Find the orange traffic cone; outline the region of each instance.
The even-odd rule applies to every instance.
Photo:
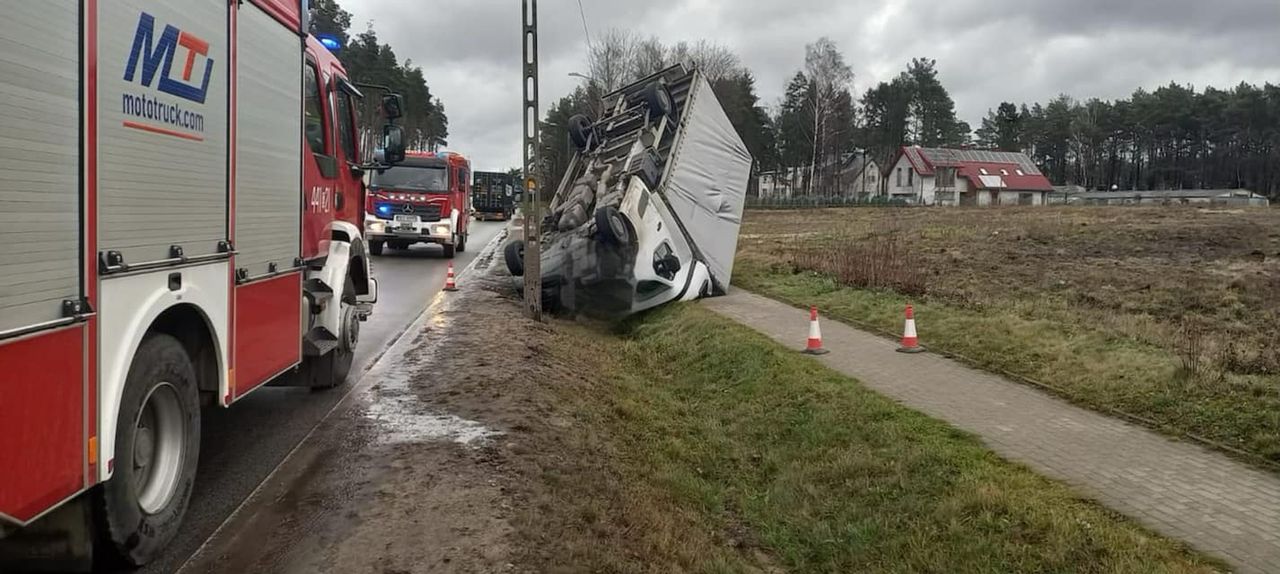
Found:
[[[448,266],[446,280],[444,291],[449,292],[454,292],[458,291],[455,279],[455,275],[453,263],[449,261]]]
[[[802,352],[812,355],[823,355],[830,352],[823,348],[822,339],[818,316],[818,311],[816,306],[811,306],[810,313],[810,321],[809,334],[806,349]]]
[[[920,353],[925,352],[925,349],[919,345],[918,337],[914,317],[914,311],[912,305],[907,305],[905,313],[905,320],[904,333],[901,345],[897,352],[906,353]]]

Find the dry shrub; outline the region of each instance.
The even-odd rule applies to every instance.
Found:
[[[1225,372],[1222,350],[1210,340],[1213,332],[1204,319],[1196,316],[1187,316],[1182,319],[1178,334],[1177,352],[1181,362],[1181,372],[1187,379],[1210,383],[1221,382],[1225,377]]]
[[[1258,337],[1246,339],[1243,334],[1232,332],[1227,335],[1227,341],[1218,352],[1217,361],[1225,372],[1241,375],[1255,375],[1264,376],[1280,374],[1280,349],[1264,338]]]
[[[801,244],[792,250],[791,264],[798,271],[811,271],[832,277],[842,285],[859,288],[892,290],[907,295],[924,295],[927,290],[927,276],[920,261],[910,251],[900,233],[889,232],[870,235],[866,238],[838,237],[826,245],[818,246]]]

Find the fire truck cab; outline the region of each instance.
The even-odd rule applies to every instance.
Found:
[[[370,314],[378,294],[364,237],[364,171],[354,104],[361,97],[335,56],[307,33],[307,0],[48,0],[8,3],[0,27],[0,162],[0,307],[0,537],[14,539],[59,509],[84,518],[99,543],[92,549],[136,566],[154,559],[178,531],[193,485],[200,444],[201,405],[230,406],[268,383],[325,388],[341,385],[350,370],[362,320]],[[385,158],[403,156],[400,127],[384,126]],[[383,100],[388,120],[399,114],[398,95]]]
[[[441,244],[445,258],[453,258],[456,252],[465,252],[471,216],[471,199],[472,183],[469,160],[460,154],[449,152],[408,152],[404,161],[391,168],[373,173],[367,198],[365,228],[373,255],[381,255],[385,246],[404,250],[417,243]]]

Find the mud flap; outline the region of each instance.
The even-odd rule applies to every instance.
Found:
[[[334,373],[335,353],[329,352],[322,356],[306,357],[299,369],[294,386],[307,387],[314,389],[325,389],[334,387],[333,379]]]

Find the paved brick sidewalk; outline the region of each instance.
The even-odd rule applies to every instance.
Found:
[[[1224,559],[1240,572],[1280,573],[1280,477],[1253,468],[1198,445],[1174,441],[1149,430],[1069,404],[1037,389],[977,370],[936,355],[906,355],[895,352],[896,343],[827,319],[822,325],[825,345],[832,353],[820,358],[825,364],[914,409],[978,435],[998,454],[1072,486],[1079,492],[1136,519],[1159,532]],[[706,300],[708,309],[742,323],[789,347],[802,348],[807,332],[808,314],[785,304],[739,290],[731,296]],[[928,318],[921,319],[922,341],[927,344]]]

